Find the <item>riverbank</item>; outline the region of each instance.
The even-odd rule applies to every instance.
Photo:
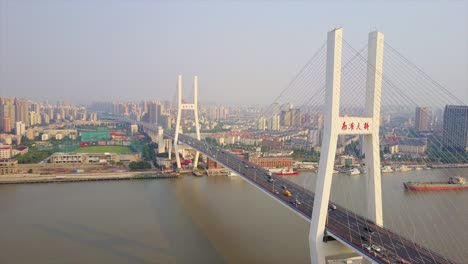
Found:
[[[51,183],[70,182],[93,181],[127,180],[150,179],[173,178],[179,177],[174,173],[164,174],[159,171],[154,171],[134,172],[126,171],[124,172],[105,172],[94,173],[72,174],[59,174],[51,175],[29,174],[24,174],[6,175],[0,176],[0,184],[11,184],[34,183]]]

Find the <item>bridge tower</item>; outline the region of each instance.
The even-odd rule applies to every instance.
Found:
[[[327,41],[326,84],[324,127],[324,134],[317,178],[309,237],[310,250],[312,263],[325,263],[325,249],[326,245],[322,240],[325,233],[325,226],[327,217],[329,200],[338,136],[343,135],[358,134],[363,136],[364,140],[365,159],[367,170],[367,202],[369,218],[378,225],[383,226],[382,208],[379,137],[380,107],[383,59],[383,45],[384,37],[381,32],[369,32],[368,46],[365,117],[340,117],[339,113],[340,105],[341,63],[343,29],[339,28],[328,32]]]
[[[177,118],[175,130],[174,144],[174,148],[176,159],[177,166],[180,170],[181,167],[179,154],[178,141],[179,134],[181,126],[180,126],[182,110],[187,110],[194,111],[195,127],[197,139],[200,140],[200,129],[198,115],[198,77],[194,75],[194,102],[191,104],[182,103],[182,75],[178,75],[178,100],[177,104],[178,108]],[[199,156],[199,152],[197,150],[195,157],[194,163],[193,164],[196,169],[198,162]]]

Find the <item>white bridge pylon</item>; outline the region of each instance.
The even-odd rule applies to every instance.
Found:
[[[383,226],[380,163],[379,134],[380,105],[383,62],[383,45],[384,37],[381,32],[369,32],[368,47],[365,116],[361,117],[339,117],[340,103],[341,71],[342,43],[343,29],[339,28],[328,32],[327,41],[326,86],[324,123],[324,134],[316,185],[309,237],[311,263],[325,263],[324,249],[326,245],[322,240],[325,233],[325,225],[327,217],[332,178],[337,145],[337,140],[339,135],[359,134],[363,135],[364,141],[365,161],[367,169],[367,194],[368,218],[380,226]]]
[[[178,104],[177,102],[178,109],[176,125],[175,130],[174,144],[174,148],[178,170],[181,166],[179,154],[178,139],[180,128],[182,110],[187,110],[194,111],[195,127],[197,139],[199,140],[201,139],[200,134],[200,129],[198,115],[198,77],[194,75],[194,102],[191,104],[182,103],[182,75],[179,75],[178,78]],[[196,153],[193,165],[195,169],[198,164],[199,154],[198,150]]]

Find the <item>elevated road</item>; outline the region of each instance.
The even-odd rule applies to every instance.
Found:
[[[373,222],[337,204],[330,202],[326,227],[326,234],[347,245],[363,256],[372,261],[378,263],[394,264],[401,263],[426,264],[455,264],[457,263],[396,233],[386,228],[378,226]],[[276,199],[308,221],[311,219],[314,197],[314,193],[296,184],[273,175],[269,176],[268,171],[236,156],[227,151],[213,146],[181,133],[178,141],[193,148],[233,171],[252,184]],[[157,126],[142,122],[136,122],[127,118],[119,117],[119,121],[134,123],[157,132]],[[167,131],[164,136],[174,138],[173,131]],[[283,195],[284,189],[291,191],[291,197]]]
[[[362,255],[374,262],[381,263],[412,263],[417,264],[456,263],[443,256],[387,229],[376,225],[371,221],[349,210],[331,202],[329,206],[326,228],[326,233],[331,236],[354,249]],[[286,205],[309,221],[311,217],[314,199],[314,193],[298,185],[273,175],[269,176],[267,171],[260,167],[224,150],[182,134],[179,138],[179,142],[187,145],[197,150],[228,168]],[[291,192],[291,197],[283,195],[285,188]],[[166,136],[173,138],[172,133],[166,133]]]

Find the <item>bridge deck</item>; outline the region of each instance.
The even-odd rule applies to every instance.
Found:
[[[326,227],[326,232],[332,236],[344,242],[349,246],[353,248],[361,254],[378,263],[456,263],[448,259],[395,233],[388,229],[376,225],[371,221],[347,209],[332,203],[331,202]],[[296,212],[300,214],[310,221],[314,199],[314,193],[296,184],[278,177],[272,176],[274,182],[269,181],[269,177],[267,171],[226,151],[184,135],[179,135],[179,141],[190,146],[235,172],[251,183],[267,192]],[[379,251],[366,249],[365,245],[377,245],[381,250]],[[288,189],[292,194],[291,198],[283,195],[284,188]],[[292,203],[297,199],[301,204],[299,205]],[[165,135],[173,137],[170,133]]]

